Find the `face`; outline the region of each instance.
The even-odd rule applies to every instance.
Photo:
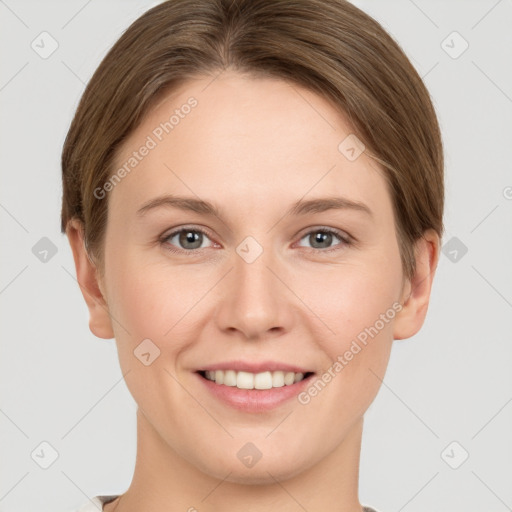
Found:
[[[117,158],[115,167],[128,169],[108,192],[109,210],[105,242],[105,276],[101,287],[107,302],[121,366],[128,387],[151,431],[161,441],[162,449],[179,456],[207,475],[239,482],[266,482],[271,477],[286,478],[303,471],[339,448],[353,425],[358,422],[376,395],[387,364],[403,297],[401,264],[391,201],[381,170],[364,152],[354,159],[358,148],[350,138],[338,147],[353,132],[342,115],[323,97],[276,79],[250,77],[226,71],[214,80],[210,77],[193,79],[161,100],[126,141]],[[309,203],[329,198],[331,205]],[[200,201],[209,202],[215,209],[202,208]],[[178,195],[191,201],[169,202]]]

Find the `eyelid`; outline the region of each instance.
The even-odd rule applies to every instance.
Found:
[[[305,236],[313,232],[328,232],[334,234],[343,239],[346,239],[347,242],[355,242],[355,238],[351,236],[348,232],[340,229],[327,226],[319,225],[315,225],[307,227],[303,230],[297,235],[301,240]]]
[[[355,244],[357,240],[351,235],[345,231],[335,228],[319,225],[314,225],[306,228],[294,237],[299,237],[297,244],[306,236],[315,232],[324,232],[331,233],[340,239],[342,243],[326,249],[318,249],[311,247],[302,247],[310,252],[319,253],[328,253],[336,250],[339,245],[351,246]],[[183,231],[192,231],[199,232],[207,236],[214,245],[218,243],[213,241],[209,230],[201,226],[195,225],[183,225],[166,232],[159,237],[159,242],[164,246],[170,238]],[[172,246],[174,248],[165,247],[169,251],[182,254],[194,255],[206,248],[186,250],[178,247]]]
[[[165,232],[164,234],[158,237],[158,241],[164,245],[169,239],[174,237],[177,234],[183,231],[193,231],[202,233],[208,237],[213,244],[218,244],[212,240],[213,237],[208,229],[201,226],[195,225],[183,225],[185,226],[180,226]],[[203,249],[186,250],[176,247],[174,252],[173,249],[167,249],[173,252],[187,253],[192,254],[196,253]]]
[[[310,226],[298,236],[299,239],[297,244],[305,237],[312,233],[319,232],[330,233],[337,237],[341,243],[337,244],[332,247],[324,249],[319,249],[312,247],[299,246],[307,250],[307,252],[311,252],[315,254],[328,254],[334,251],[340,250],[344,247],[354,246],[356,241],[351,235],[344,231],[339,229],[326,226],[317,225],[315,226]]]

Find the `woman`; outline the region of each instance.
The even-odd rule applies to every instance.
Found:
[[[90,329],[97,337],[116,340],[120,364],[128,387],[137,404],[137,461],[131,485],[121,496],[96,496],[81,509],[114,512],[277,510],[374,511],[358,501],[358,471],[364,413],[375,398],[386,370],[393,340],[411,337],[423,326],[443,232],[443,154],[438,122],[426,87],[400,48],[375,20],[344,0],[302,0],[279,2],[268,0],[169,0],[153,8],[133,23],[107,54],[85,90],[64,145],[62,227],[72,247],[78,280],[90,314]]]

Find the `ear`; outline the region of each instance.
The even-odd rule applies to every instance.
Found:
[[[405,280],[401,301],[403,308],[395,317],[394,330],[394,339],[405,339],[411,337],[419,331],[423,324],[426,316],[429,302],[432,284],[439,258],[440,242],[438,234],[432,229],[428,229],[423,235],[415,244],[416,270],[412,280]]]
[[[114,334],[110,317],[108,306],[101,289],[102,283],[99,277],[99,272],[94,264],[90,259],[85,248],[83,233],[83,226],[79,219],[74,218],[69,221],[66,230],[73,254],[78,282],[90,313],[89,326],[92,333],[99,338],[108,339],[114,338]]]

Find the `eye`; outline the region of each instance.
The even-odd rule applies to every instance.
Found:
[[[202,246],[206,236],[209,241],[209,235],[204,229],[183,227],[165,235],[160,239],[160,243],[164,245],[165,249],[175,253],[189,253],[191,256],[197,250],[213,246],[213,244],[206,247]],[[300,240],[308,239],[312,245],[311,250],[318,252],[329,252],[333,250],[337,250],[339,246],[348,246],[352,245],[352,238],[340,231],[330,228],[323,227],[313,229],[308,232]],[[329,248],[333,241],[333,237],[338,239],[341,243],[337,244],[333,248]]]
[[[191,252],[195,250],[203,248],[202,243],[208,235],[204,230],[196,228],[188,228],[184,227],[174,231],[166,235],[161,239],[161,243],[165,245],[166,249],[172,252]],[[175,238],[177,238],[176,244],[179,244],[177,249],[173,247],[174,243],[171,241]]]
[[[312,249],[316,249],[326,253],[337,249],[337,247],[331,248],[327,247],[333,242],[333,237],[334,237],[341,241],[340,246],[348,246],[352,244],[352,241],[350,237],[342,232],[334,229],[321,227],[311,230],[302,237],[301,240],[306,239],[312,244]]]

